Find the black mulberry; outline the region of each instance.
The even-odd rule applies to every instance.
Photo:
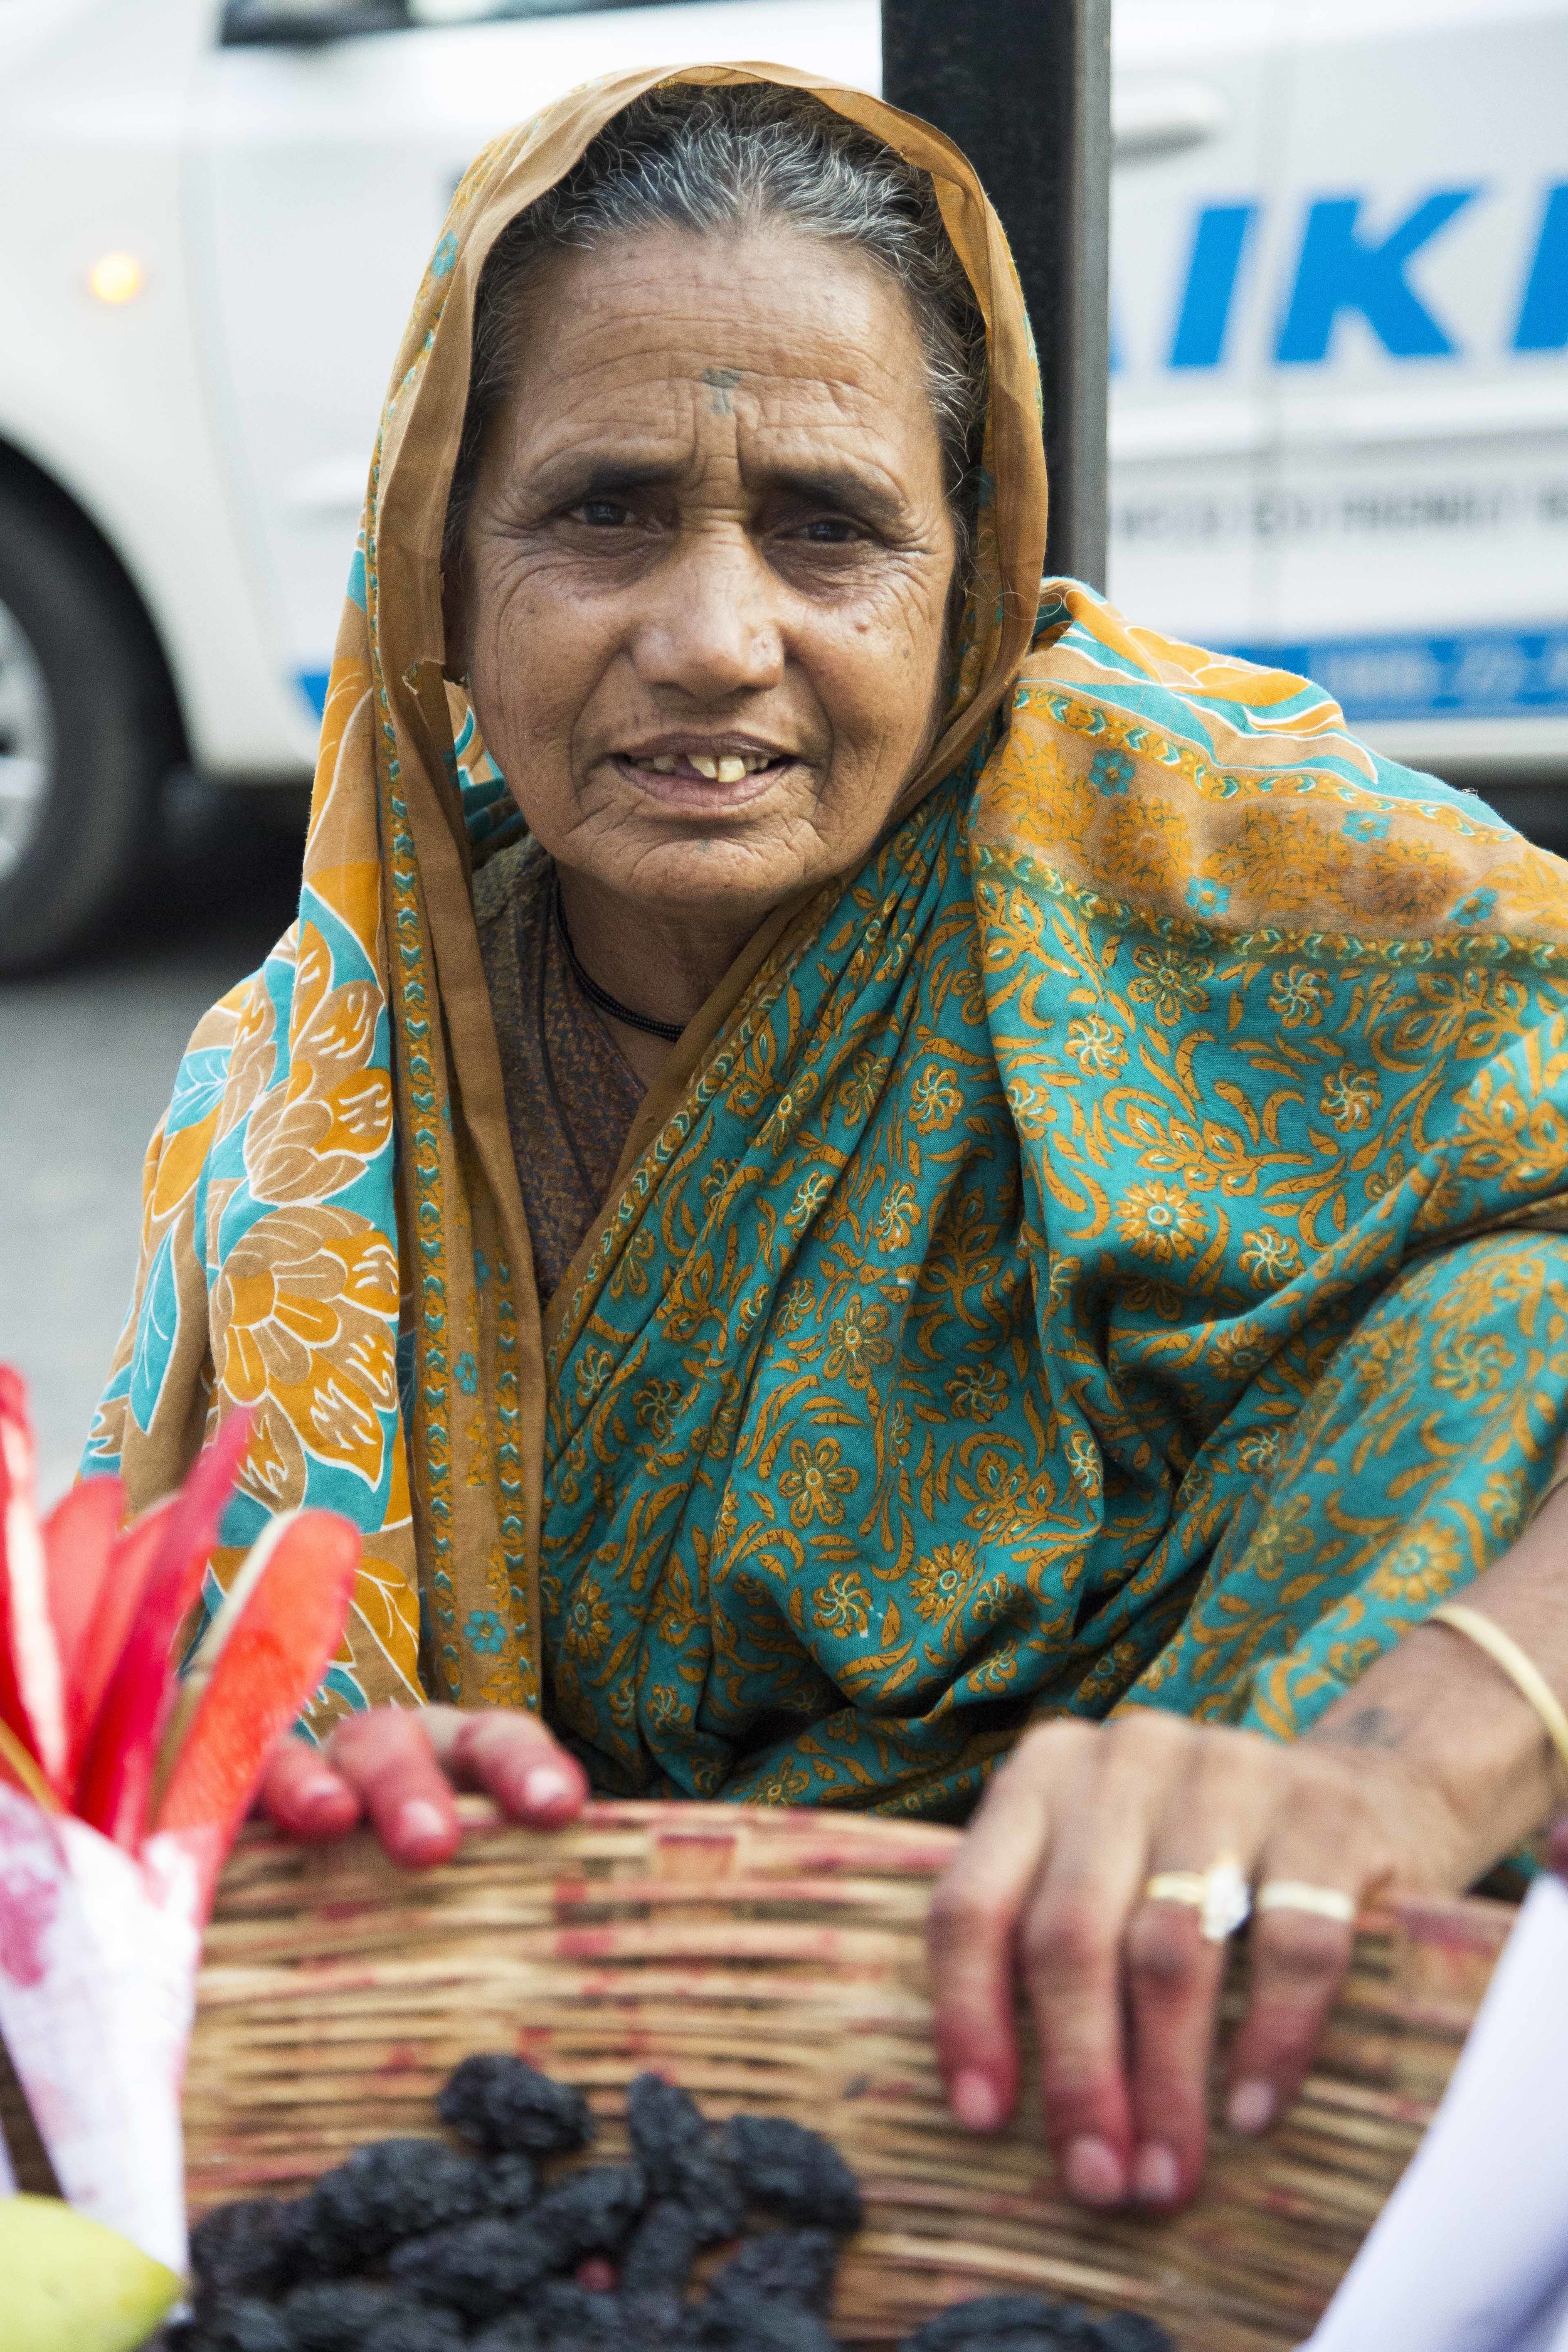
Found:
[[[529,2314],[538,2332],[540,2343],[551,2352],[626,2352],[626,2336],[618,2295],[583,2288],[570,2281],[553,2280],[546,2282],[530,2302]]]
[[[195,2340],[202,2352],[294,2352],[293,2336],[278,2307],[255,2297],[238,2297],[218,2301],[200,2321]]]
[[[620,2267],[619,2287],[624,2296],[637,2296],[663,2293],[682,2294],[687,2286],[695,2257],[703,2239],[700,2225],[689,2208],[679,2199],[664,2198],[651,2204],[638,2221],[625,2252]]]
[[[618,2295],[624,2336],[637,2347],[661,2347],[661,2352],[689,2352],[695,2342],[689,2328],[694,2314],[683,2296],[671,2290],[652,2290]]]
[[[710,2299],[694,2315],[693,2341],[704,2352],[839,2352],[822,2318],[798,2303],[779,2300],[763,2290],[737,2290],[721,2304]]]
[[[1094,2342],[1098,2352],[1174,2352],[1173,2341],[1167,2332],[1151,2318],[1137,2313],[1121,2312],[1095,2322]]]
[[[735,2234],[744,2223],[744,2199],[731,2162],[689,2095],[652,2072],[638,2075],[628,2087],[626,2111],[633,2148],[655,2196],[684,2200],[699,2223],[702,2243],[712,2243]]]
[[[596,2166],[568,2177],[542,2197],[518,2228],[518,2236],[530,2235],[542,2250],[541,2273],[563,2271],[590,2252],[619,2253],[647,2200],[647,2182],[638,2165]]]
[[[405,2298],[392,2288],[364,2283],[337,2281],[300,2286],[285,2298],[282,2309],[296,2352],[359,2352],[359,2347],[380,2341],[381,2332],[394,2315],[405,2308]]]
[[[926,2322],[906,2340],[900,2352],[1093,2352],[1098,2342],[1094,2323],[1081,2307],[1068,2304],[1051,2304],[1033,2294],[982,2295],[953,2305]]]
[[[826,2311],[831,2295],[838,2258],[837,2240],[826,2230],[771,2231],[746,2240],[713,2275],[709,2284],[709,2297],[721,2304],[739,2294],[762,2293],[793,2300],[813,2310]]]
[[[235,2201],[211,2210],[194,2225],[189,2240],[192,2271],[202,2293],[219,2296],[262,2292],[286,2284],[290,2260],[298,2252],[302,2202],[261,2199]]]
[[[490,2153],[516,2151],[540,2154],[577,2149],[594,2137],[594,2121],[583,2095],[572,2086],[554,2082],[518,2056],[506,2053],[480,2053],[460,2062],[439,2094],[437,2109],[445,2123],[476,2146]]]
[[[554,2266],[547,2248],[542,2245],[527,2221],[484,2217],[423,2237],[408,2240],[394,2252],[387,2266],[391,2278],[411,2294],[480,2322],[500,2317]]]
[[[862,2216],[862,2204],[856,2178],[837,2149],[819,2135],[784,2117],[739,2115],[730,2119],[725,2141],[749,2201],[802,2223],[847,2233],[858,2228]]]
[[[302,2203],[301,2235],[306,2254],[316,2268],[331,2272],[355,2270],[377,2260],[405,2239],[447,2226],[480,2212],[485,2203],[483,2168],[474,2158],[459,2154],[434,2139],[404,2137],[384,2139],[361,2147],[339,2167],[320,2178]]]
[[[499,2319],[477,2336],[468,2339],[469,2352],[542,2352],[543,2341],[532,2315],[527,2311],[517,2311]]]
[[[481,2182],[485,2210],[499,2213],[520,2213],[531,2206],[539,2190],[536,2167],[528,2154],[510,2152],[491,2158],[481,2166]]]
[[[440,2309],[406,2305],[400,2312],[378,2325],[373,2338],[367,2340],[367,2352],[464,2352],[467,2341],[463,2329],[450,2315]]]

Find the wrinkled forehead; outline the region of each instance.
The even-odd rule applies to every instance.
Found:
[[[631,231],[590,248],[557,250],[518,294],[489,442],[638,424],[683,429],[693,415],[729,418],[753,433],[803,426],[837,437],[900,437],[914,419],[935,439],[921,335],[906,295],[888,271],[854,247],[816,237],[789,225],[769,222],[742,231],[661,227]]]

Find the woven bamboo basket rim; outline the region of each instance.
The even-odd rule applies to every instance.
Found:
[[[1430,2119],[1515,1912],[1504,1903],[1418,1899],[1381,1906],[1360,1921],[1352,1972],[1303,2094],[1264,2143],[1216,2138],[1203,2190],[1181,2215],[1091,2214],[1060,2197],[1044,2144],[1026,2041],[1026,2090],[1013,2125],[992,2138],[965,2134],[948,2118],[931,2050],[923,1933],[931,1890],[960,1843],[957,1831],[860,1814],[645,1802],[596,1802],[568,1830],[537,1833],[503,1822],[484,1800],[461,1800],[466,1840],[452,1862],[419,1874],[398,1872],[363,1832],[329,1849],[292,1846],[259,1826],[243,1833],[225,1876],[207,1939],[184,2105],[192,2209],[236,2195],[296,2189],[364,2139],[404,2131],[438,2132],[432,2097],[452,2063],[476,2048],[513,2048],[584,2090],[601,2123],[595,2158],[623,2147],[626,2084],[649,2065],[689,2088],[716,2120],[740,2109],[791,2114],[834,2137],[862,2179],[868,2222],[846,2251],[833,2322],[855,2347],[889,2347],[922,2318],[961,2296],[1011,2287],[1152,2313],[1187,2352],[1289,2352],[1309,2332]]]

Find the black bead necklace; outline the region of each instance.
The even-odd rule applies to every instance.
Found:
[[[637,1031],[673,1045],[683,1035],[686,1024],[661,1021],[633,1010],[599,985],[584,969],[574,949],[566,921],[558,874],[554,889],[554,913],[561,941],[572,972],[585,996],[599,1011]]]

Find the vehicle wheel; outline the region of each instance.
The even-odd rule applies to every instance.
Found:
[[[179,724],[162,656],[145,620],[112,561],[72,511],[28,486],[0,480],[0,974],[39,968],[87,945],[132,891],[155,850],[158,789],[179,756]]]

